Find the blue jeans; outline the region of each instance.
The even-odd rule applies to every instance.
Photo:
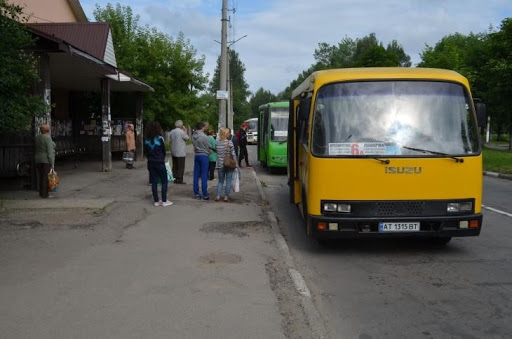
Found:
[[[152,191],[154,202],[159,202],[158,191],[158,180],[160,179],[162,186],[161,192],[162,196],[162,201],[167,201],[167,192],[168,186],[167,171],[164,163],[158,163],[148,162],[148,167],[150,175],[150,178],[152,186]]]
[[[208,179],[209,159],[208,155],[204,154],[196,154],[194,158],[193,186],[193,192],[196,197],[201,197],[199,193],[199,178],[201,178],[202,197],[205,198],[209,198],[208,189]]]
[[[234,170],[235,169],[232,169],[218,168],[218,180],[217,193],[216,195],[220,197],[222,192],[224,181],[226,178],[225,193],[225,197],[228,197],[231,190],[231,186]]]

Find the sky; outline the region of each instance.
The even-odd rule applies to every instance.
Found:
[[[375,33],[378,40],[385,46],[393,40],[397,40],[411,58],[414,67],[420,60],[420,55],[426,45],[433,46],[445,36],[458,32],[463,34],[488,32],[491,26],[498,30],[502,20],[512,16],[512,0],[313,0],[228,0],[229,27],[228,42],[233,43],[231,47],[237,51],[246,68],[245,78],[253,93],[262,88],[276,94],[284,89],[301,73],[315,62],[313,54],[321,41],[335,46],[345,37],[356,39]],[[181,31],[196,49],[198,56],[206,56],[205,71],[212,77],[220,53],[222,0],[119,0],[115,1],[93,0],[79,0],[90,21],[94,21],[93,11],[97,3],[103,9],[107,3],[130,6],[135,14],[140,16],[140,24],[152,26],[174,38]]]

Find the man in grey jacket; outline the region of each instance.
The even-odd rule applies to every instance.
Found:
[[[193,142],[195,155],[194,159],[193,190],[196,199],[200,200],[202,199],[207,200],[209,199],[208,186],[208,174],[209,164],[210,144],[204,131],[208,127],[208,123],[200,122],[196,124],[196,129],[193,134]],[[199,177],[201,177],[202,196],[199,192]]]
[[[172,130],[170,134],[171,144],[172,168],[173,175],[175,179],[174,184],[186,184],[183,180],[185,164],[186,150],[186,140],[189,140],[189,137],[186,132],[182,120],[177,120],[175,123],[175,129]]]

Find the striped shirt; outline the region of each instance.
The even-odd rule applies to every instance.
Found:
[[[236,158],[235,150],[234,147],[233,143],[229,140],[218,140],[216,143],[217,157],[216,168],[224,168],[224,154],[227,153],[231,153],[232,156]],[[226,147],[228,147],[227,149],[226,151]]]

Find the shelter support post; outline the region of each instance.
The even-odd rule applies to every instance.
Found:
[[[110,89],[110,79],[101,79],[101,96],[102,118],[102,160],[102,170],[105,172],[112,172],[112,156],[111,151],[112,147],[111,134],[112,136],[111,127],[111,112]]]
[[[44,115],[35,118],[34,129],[34,136],[40,135],[40,126],[43,124],[47,124],[51,127],[51,87],[50,64],[49,54],[42,53],[37,55],[39,76],[40,80],[36,86],[35,90],[37,94],[41,96],[44,100],[46,104],[46,111]]]
[[[143,108],[144,96],[142,92],[137,92],[136,101],[136,124],[135,128],[136,142],[136,159],[143,160],[143,146],[144,148],[143,139]]]

